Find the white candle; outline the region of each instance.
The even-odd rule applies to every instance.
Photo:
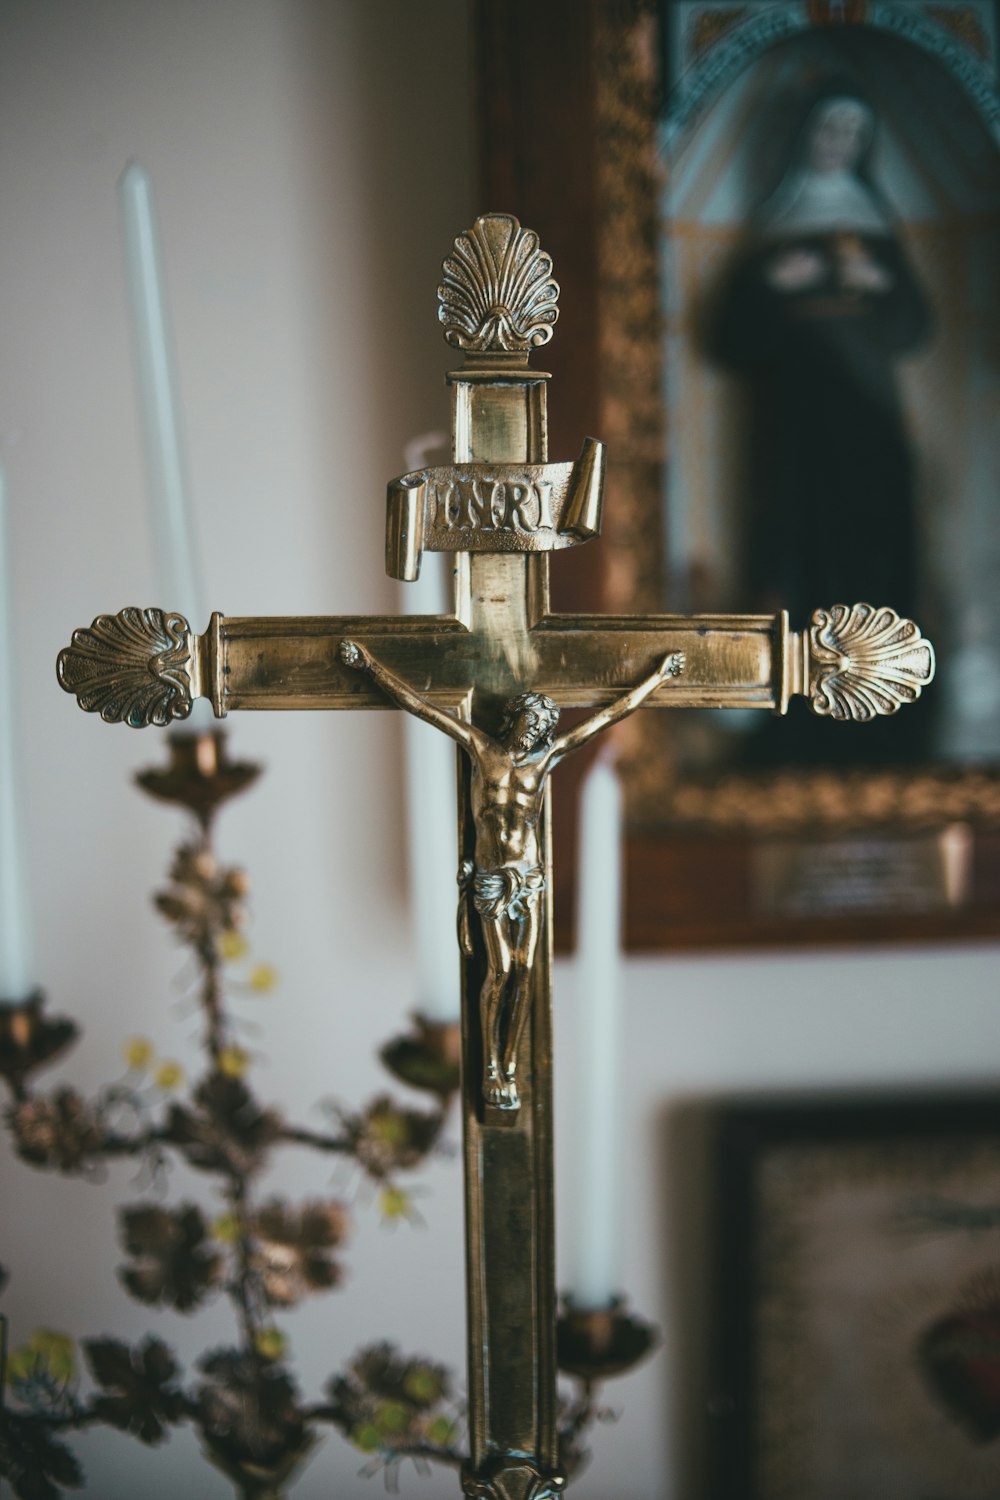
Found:
[[[28,867],[26,862],[19,791],[17,716],[18,695],[14,679],[14,608],[5,476],[0,469],[0,1004],[24,1001],[37,986],[33,965],[29,905]]]
[[[149,176],[136,162],[129,163],[117,184],[138,392],[152,512],[157,586],[162,594],[156,605],[183,614],[197,633],[208,627],[208,613],[204,605],[198,551],[194,536],[171,341],[154,200]],[[198,699],[186,726],[203,730],[214,722],[209,702]]]
[[[408,859],[414,946],[416,954],[416,1011],[429,1021],[456,1022],[460,1014],[460,981],[456,926],[458,852],[455,835],[456,801],[456,750],[454,744],[434,728],[408,714],[404,716]],[[401,585],[402,606],[407,614],[450,614],[452,606],[447,587],[451,572],[449,556],[438,554],[424,554],[418,581]],[[430,450],[448,442],[445,434],[429,433],[413,440],[405,449],[404,460],[407,472],[424,467]]]
[[[573,1094],[574,1160],[567,1291],[575,1306],[584,1310],[606,1309],[620,1292],[621,1206],[621,1147],[622,833],[623,821],[620,783],[612,764],[601,758],[586,777],[581,799],[578,863],[577,945],[574,1019],[576,1066],[570,1076]]]

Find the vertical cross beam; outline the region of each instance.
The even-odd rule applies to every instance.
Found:
[[[550,965],[552,952],[551,791],[547,785],[539,841],[545,884],[540,938],[532,971],[530,1012],[520,1054],[528,1063],[519,1081],[521,1107],[515,1117],[484,1107],[479,1083],[484,1046],[479,1001],[487,967],[476,923],[474,953],[463,957],[463,1109],[468,1317],[469,1464],[463,1479],[466,1494],[497,1500],[540,1500],[563,1489],[557,1472],[553,1127]],[[451,373],[454,464],[541,465],[547,462],[547,375],[527,367],[527,353],[475,349],[475,335],[463,369]],[[493,717],[524,681],[523,664],[504,655],[504,645],[524,636],[548,608],[548,557],[544,554],[469,553],[467,577],[460,576],[456,610],[466,608],[474,636],[498,643],[488,679],[476,692],[477,717]],[[473,858],[475,835],[469,800],[470,765],[459,753],[460,852],[463,860]],[[452,301],[447,282],[439,295],[449,340],[461,346],[468,342],[447,320]],[[479,343],[528,343],[523,330],[501,330],[490,338],[477,329]],[[484,238],[473,250],[496,261],[513,246]],[[497,220],[502,233],[536,253],[534,236],[526,246],[516,223]],[[549,335],[551,321],[535,329]]]

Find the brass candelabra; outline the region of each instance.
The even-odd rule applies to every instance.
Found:
[[[133,1299],[191,1312],[217,1295],[229,1296],[237,1329],[234,1344],[202,1358],[199,1381],[185,1380],[171,1349],[153,1333],[133,1348],[110,1335],[77,1341],[49,1329],[8,1346],[7,1319],[0,1322],[0,1470],[23,1500],[55,1496],[84,1478],[67,1439],[75,1432],[105,1423],[154,1445],[180,1422],[195,1427],[207,1461],[227,1477],[243,1500],[281,1500],[313,1453],[324,1428],[334,1428],[363,1455],[364,1472],[395,1475],[404,1461],[461,1468],[466,1461],[460,1398],[454,1374],[430,1358],[405,1356],[387,1341],[359,1350],[344,1370],[331,1376],[320,1399],[305,1400],[296,1389],[291,1348],[278,1322],[283,1309],[338,1286],[350,1208],[340,1200],[315,1199],[298,1206],[257,1194],[257,1176],[272,1152],[286,1144],[351,1159],[374,1187],[384,1216],[405,1218],[411,1201],[406,1179],[436,1151],[459,1083],[460,1026],[414,1017],[412,1028],[381,1048],[381,1060],[398,1081],[434,1100],[431,1110],[418,1110],[382,1094],[358,1111],[334,1110],[330,1130],[304,1129],[258,1098],[227,1000],[226,964],[244,954],[245,873],[220,863],[213,833],[219,808],[258,780],[260,766],[230,759],[224,732],[170,734],[166,764],[141,771],[135,779],[146,794],[187,810],[196,832],[175,851],[168,884],[155,898],[158,909],[197,963],[203,1073],[185,1098],[180,1064],[156,1059],[151,1042],[135,1037],[127,1046],[126,1076],[88,1100],[64,1082],[48,1095],[37,1088],[34,1076],[66,1053],[80,1033],[71,1018],[47,1016],[40,992],[0,1009],[0,1072],[12,1097],[7,1120],[17,1155],[34,1168],[99,1179],[104,1164],[125,1157],[145,1165],[150,1183],[161,1181],[167,1161],[175,1155],[209,1177],[222,1211],[209,1221],[199,1205],[136,1201],[117,1211],[125,1257],[118,1274]],[[583,1462],[585,1436],[598,1411],[594,1386],[641,1356],[650,1341],[633,1340],[623,1361],[620,1331],[608,1344],[604,1319],[569,1313],[559,1326],[566,1335],[565,1371],[573,1384],[560,1421],[560,1446],[567,1473]],[[81,1355],[90,1389],[81,1394]]]

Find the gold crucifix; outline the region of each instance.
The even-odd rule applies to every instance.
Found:
[[[861,722],[915,700],[934,674],[934,652],[915,625],[886,607],[836,604],[816,611],[808,628],[793,632],[786,616],[644,616],[556,615],[549,610],[547,552],[586,541],[599,533],[605,451],[588,438],[576,463],[547,462],[546,374],[528,367],[529,352],[551,339],[559,297],[550,259],[511,215],[481,217],[445,260],[438,310],[448,343],[464,352],[464,366],[447,376],[453,396],[453,464],[403,476],[389,485],[386,548],[389,574],[413,580],[425,549],[454,555],[455,607],[450,616],[229,618],[217,613],[201,637],[176,612],[133,608],[98,618],[59,655],[58,680],[89,710],[136,727],[185,720],[195,696],[207,696],[220,717],[235,709],[354,709],[402,706],[447,732],[461,748],[458,858],[463,959],[463,1098],[468,1308],[470,1461],[462,1487],[482,1500],[549,1500],[564,1487],[557,1460],[550,1002],[551,916],[550,771],[561,757],[638,706],[787,709],[790,696],[804,693],[816,714]],[[562,737],[554,737],[555,718],[564,706],[596,711]]]

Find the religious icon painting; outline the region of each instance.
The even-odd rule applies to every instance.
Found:
[[[783,727],[749,716],[715,753],[734,764],[895,764],[944,758],[1000,761],[1000,517],[996,502],[1000,384],[995,349],[1000,323],[993,286],[1000,245],[1000,113],[996,91],[996,19],[993,5],[761,4],[734,7],[692,3],[668,7],[670,79],[659,139],[666,169],[661,211],[666,318],[664,372],[671,435],[664,490],[669,590],[699,607],[787,608],[795,619],[836,598],[884,601],[923,626],[939,646],[943,686],[904,726],[891,721],[846,745],[797,714]]]
[[[995,1095],[987,1097],[739,1108],[723,1115],[719,1137],[719,1340],[710,1408],[714,1414],[708,1440],[713,1496],[723,1500],[900,1500],[995,1500],[1000,1472],[1000,1144]]]

